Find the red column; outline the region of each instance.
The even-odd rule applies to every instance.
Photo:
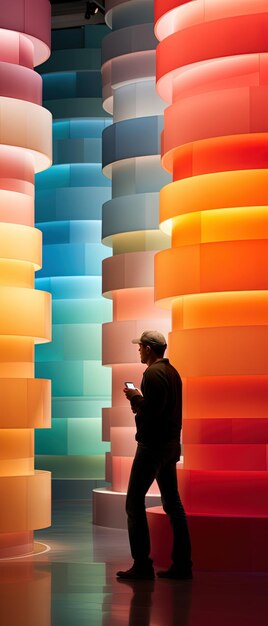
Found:
[[[223,569],[266,570],[268,566],[268,501],[267,497],[268,477],[268,361],[267,357],[268,337],[267,321],[268,303],[268,211],[267,207],[268,157],[268,11],[263,1],[234,2],[201,0],[182,2],[156,0],[156,34],[160,41],[157,51],[157,91],[168,103],[162,140],[162,163],[173,174],[173,182],[161,190],[160,219],[164,230],[171,232],[172,248],[158,254],[156,260],[156,300],[171,303],[173,324],[169,341],[171,360],[181,373],[184,385],[183,424],[184,464],[179,473],[180,490],[189,516],[195,566],[204,569]],[[159,554],[154,535],[154,552]]]

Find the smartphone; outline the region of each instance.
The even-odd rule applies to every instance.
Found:
[[[126,382],[124,383],[126,388],[129,389],[136,389],[134,383],[132,382]]]

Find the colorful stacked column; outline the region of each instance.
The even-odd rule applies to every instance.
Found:
[[[128,1],[108,0],[106,19],[113,32],[104,39],[102,64],[104,108],[113,115],[113,125],[106,129],[103,135],[103,172],[112,179],[112,200],[103,205],[103,242],[113,248],[113,256],[105,260],[103,266],[103,291],[105,296],[113,299],[113,322],[103,325],[103,364],[112,366],[112,408],[103,411],[103,435],[106,441],[111,441],[111,454],[107,456],[106,478],[111,481],[111,491],[94,492],[94,521],[102,525],[121,526],[125,524],[124,502],[130,469],[135,449],[135,437],[134,416],[123,393],[124,381],[131,380],[139,387],[144,366],[140,364],[137,347],[131,344],[132,338],[137,337],[146,329],[158,329],[167,334],[170,327],[169,313],[156,308],[154,302],[154,252],[168,246],[171,238],[159,231],[159,189],[171,179],[160,166],[160,133],[162,129],[164,104],[155,91],[155,53],[156,41],[153,31],[153,0],[134,0]],[[159,493],[154,486],[152,494]]]
[[[0,1],[0,117],[0,262],[0,386],[1,405],[0,416],[0,494],[1,504],[0,527],[0,559],[24,554],[33,551],[33,530],[50,525],[50,473],[34,471],[34,428],[47,428],[50,424],[50,381],[34,379],[34,342],[50,341],[50,294],[34,290],[34,272],[41,267],[42,247],[41,232],[34,228],[34,173],[48,167],[51,162],[51,114],[42,107],[42,82],[33,67],[44,61],[50,54],[50,4],[48,0],[40,0],[38,12],[34,2],[19,0],[16,4],[16,12],[12,4]]]
[[[192,531],[195,565],[202,568],[223,569],[268,569],[268,494],[268,360],[267,356],[268,338],[267,318],[268,306],[268,186],[268,120],[267,109],[268,87],[268,5],[261,0],[248,1],[206,0],[161,2],[156,0],[156,33],[160,41],[157,53],[157,89],[169,104],[165,112],[163,143],[163,164],[173,175],[173,182],[162,190],[160,212],[163,229],[171,231],[172,248],[159,254],[156,260],[156,298],[160,301],[169,301],[172,309],[173,325],[170,338],[171,358],[184,378],[184,468],[179,474],[179,480]]]
[[[102,442],[101,427],[101,408],[110,405],[111,385],[109,370],[101,365],[101,322],[111,320],[111,305],[101,297],[101,260],[110,253],[101,243],[101,217],[102,203],[111,197],[110,182],[102,175],[101,160],[101,138],[103,129],[112,122],[103,114],[101,92],[101,40],[108,28],[104,25],[53,31],[52,36],[53,51],[50,61],[41,68],[44,82],[44,102],[53,114],[54,165],[48,172],[38,176],[37,183],[36,208],[37,221],[44,238],[44,266],[36,281],[37,288],[45,288],[52,293],[53,307],[52,343],[48,346],[41,346],[36,352],[36,371],[39,376],[49,376],[52,380],[52,430],[45,433],[38,433],[36,445],[38,466],[53,469],[53,492],[56,497],[89,497],[90,489],[96,480],[104,479],[104,461],[109,445]]]

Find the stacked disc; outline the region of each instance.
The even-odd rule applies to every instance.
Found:
[[[34,273],[42,266],[42,236],[40,231],[34,228],[34,173],[49,167],[51,160],[51,114],[42,107],[42,80],[33,69],[50,55],[50,4],[48,0],[40,0],[38,13],[34,1],[19,0],[16,4],[16,13],[11,5],[1,0],[0,9],[1,42],[0,51],[0,229],[0,380],[1,400],[0,423],[0,489],[1,505],[0,528],[0,558],[20,556],[33,551],[33,530],[50,525],[50,473],[34,471],[34,429],[50,427],[50,381],[34,379],[34,343],[50,341],[50,294],[34,289]]]
[[[160,41],[157,52],[157,86],[159,94],[167,101],[163,139],[163,166],[173,174],[173,182],[162,190],[160,216],[163,229],[171,233],[172,247],[158,255],[156,261],[156,299],[169,304],[172,310],[171,359],[184,377],[184,468],[179,474],[182,495],[190,518],[194,550],[194,560],[197,566],[219,569],[266,569],[268,560],[262,548],[268,533],[268,508],[266,495],[268,483],[268,361],[267,357],[268,335],[267,321],[268,301],[268,209],[267,183],[268,179],[268,119],[266,103],[268,95],[268,59],[267,54],[268,10],[263,0],[240,2],[198,0],[192,2],[168,0],[165,4],[156,1],[156,33]]]
[[[153,30],[153,0],[133,0],[129,1],[109,0],[106,4],[106,20],[112,31],[103,41],[102,60],[103,94],[104,108],[113,115],[113,124],[103,132],[103,169],[105,174],[112,179],[112,200],[103,205],[103,242],[112,248],[114,255],[103,262],[103,294],[113,300],[113,322],[103,325],[103,364],[112,366],[112,408],[103,410],[103,433],[106,440],[111,442],[111,454],[107,455],[106,477],[111,483],[111,490],[94,494],[94,518],[96,523],[118,526],[125,524],[124,502],[131,465],[136,446],[134,418],[123,392],[124,382],[130,380],[139,388],[144,367],[140,362],[137,346],[131,345],[131,340],[147,329],[157,329],[166,334],[170,327],[169,312],[156,307],[154,301],[154,252],[169,246],[170,237],[159,230],[159,189],[170,181],[170,177],[160,166],[160,135],[163,125],[163,115],[164,103],[155,92],[155,53],[156,41]],[[158,494],[155,484],[151,493]]]

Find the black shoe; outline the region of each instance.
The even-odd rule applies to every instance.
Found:
[[[185,580],[191,580],[193,577],[191,569],[185,570],[180,570],[173,565],[167,570],[157,572],[157,576],[160,578],[166,579]]]
[[[134,563],[132,567],[125,571],[118,571],[116,574],[117,578],[121,579],[130,580],[154,580],[155,576],[153,567],[151,564],[142,566]]]

